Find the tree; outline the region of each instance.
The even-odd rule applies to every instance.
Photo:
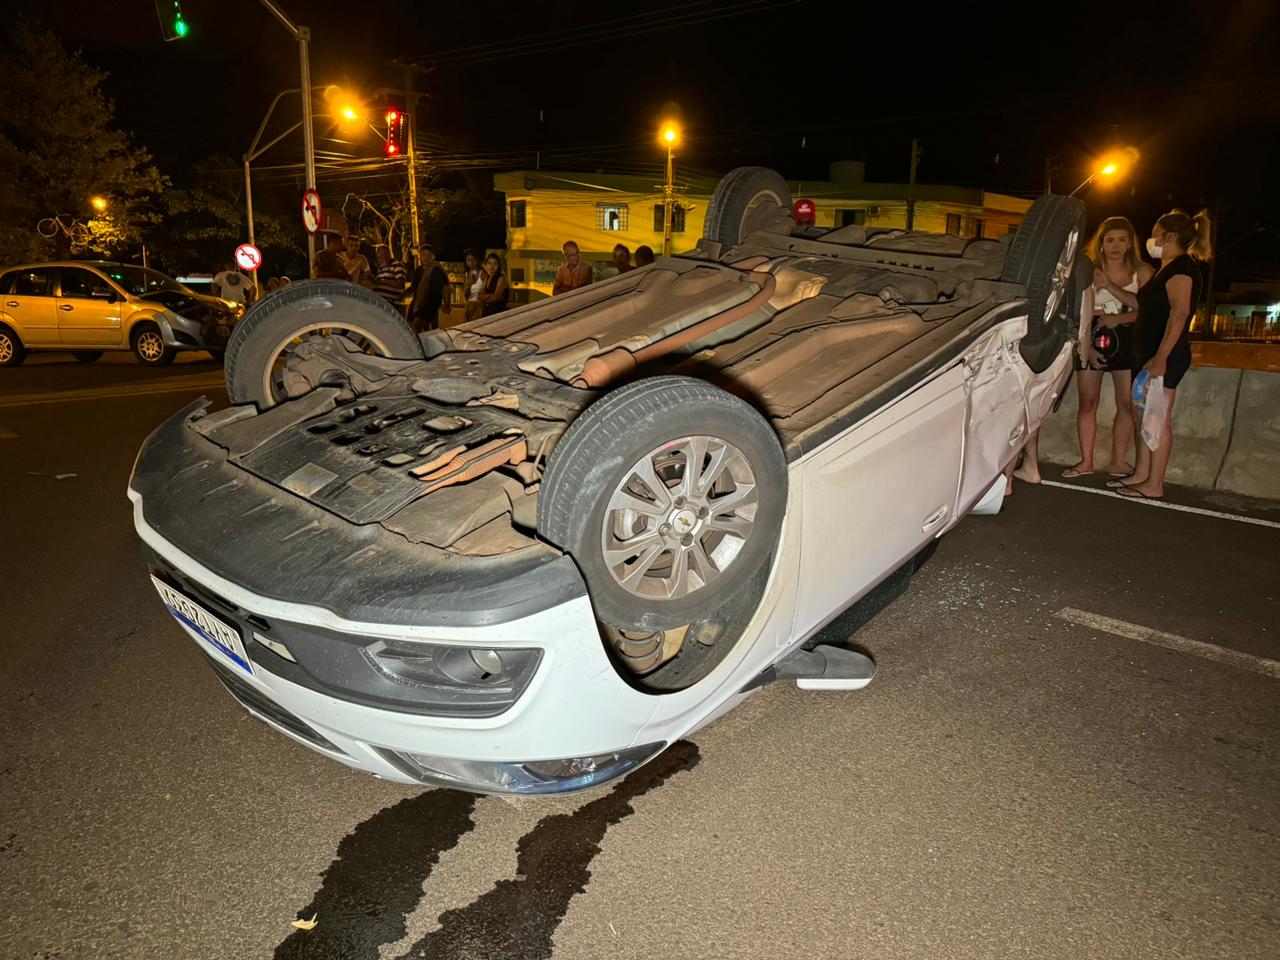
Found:
[[[0,108],[0,263],[90,250],[104,254],[121,253],[140,244],[142,229],[159,218],[149,201],[167,185],[145,149],[133,146],[128,134],[111,128],[114,105],[100,89],[106,74],[86,64],[78,54],[67,50],[53,33],[27,18],[16,19],[0,56],[0,74],[6,81]],[[40,236],[36,228],[41,219],[61,215],[89,224],[88,236],[73,240],[61,231],[51,241]],[[104,211],[94,211],[90,200],[97,195],[107,200]]]
[[[195,264],[218,265],[227,260],[236,245],[248,239],[243,173],[240,162],[227,155],[214,155],[196,163],[192,170],[190,187],[168,189],[162,203],[164,231],[156,246],[167,263],[175,269]],[[274,208],[273,198],[264,191],[255,191],[254,229],[256,246],[279,255],[301,252],[299,222]]]

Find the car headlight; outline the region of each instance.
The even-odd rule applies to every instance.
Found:
[[[592,756],[541,761],[505,762],[443,758],[414,753],[381,749],[382,755],[403,772],[424,784],[461,789],[474,792],[533,795],[566,793],[591,787],[614,779],[657,755],[666,745],[658,742]]]
[[[363,656],[376,672],[400,686],[411,688],[414,703],[425,712],[446,716],[494,716],[509,708],[525,690],[536,671],[542,656],[541,648],[487,648],[453,645],[379,640],[361,649]]]

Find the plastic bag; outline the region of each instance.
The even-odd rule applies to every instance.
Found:
[[[1146,370],[1141,370],[1134,379],[1132,393],[1134,406],[1141,413],[1141,434],[1143,441],[1151,451],[1158,449],[1169,412],[1168,398],[1163,385],[1163,376],[1151,378]]]

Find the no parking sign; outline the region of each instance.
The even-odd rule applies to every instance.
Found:
[[[258,248],[252,244],[244,243],[237,247],[234,254],[234,259],[240,268],[251,272],[256,270],[261,266],[262,256]]]

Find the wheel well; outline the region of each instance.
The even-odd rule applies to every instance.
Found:
[[[128,330],[128,335],[127,342],[132,346],[137,335],[148,326],[154,327],[163,336],[163,332],[160,328],[159,324],[151,314],[143,317],[135,319],[131,324]]]
[[[21,336],[12,325],[0,319],[0,329],[11,335],[17,342],[21,346],[25,347]]]

